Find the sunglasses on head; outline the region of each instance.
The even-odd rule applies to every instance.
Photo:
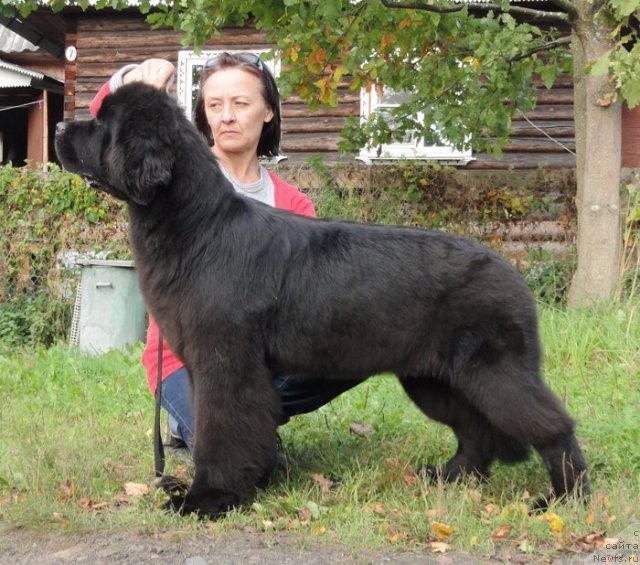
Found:
[[[233,53],[225,52],[207,59],[204,65],[204,68],[210,68],[218,65],[225,59],[231,59],[241,63],[245,63],[256,67],[259,71],[263,71],[263,63],[259,56],[254,53],[247,52]]]

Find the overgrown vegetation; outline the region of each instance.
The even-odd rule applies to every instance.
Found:
[[[75,284],[75,273],[69,270],[72,264],[64,254],[71,251],[94,253],[102,252],[124,257],[129,255],[126,232],[126,222],[122,205],[95,191],[88,189],[80,178],[60,170],[57,166],[50,164],[46,171],[34,171],[28,168],[0,167],[0,255],[4,259],[0,263],[0,346],[50,344],[57,338],[63,337],[68,329]]]
[[[502,237],[495,233],[496,224],[553,220],[564,222],[569,228],[575,214],[573,199],[575,179],[569,172],[553,172],[543,168],[527,173],[520,171],[465,172],[436,163],[426,164],[414,161],[397,161],[389,164],[368,166],[355,163],[335,164],[328,165],[321,160],[311,158],[307,166],[285,169],[299,186],[307,186],[320,216],[393,224],[414,225],[427,228],[451,230],[466,234],[473,234],[490,242],[498,242]]]
[[[481,484],[474,481],[452,485],[432,484],[412,472],[419,463],[445,461],[455,446],[449,430],[425,419],[406,397],[394,378],[384,376],[367,381],[316,412],[295,418],[281,430],[285,454],[290,461],[289,473],[279,472],[272,484],[251,503],[215,523],[202,523],[157,511],[165,496],[154,489],[151,432],[153,405],[139,361],[139,348],[92,358],[60,347],[15,352],[0,357],[0,397],[11,400],[11,409],[0,411],[0,523],[10,528],[76,532],[102,530],[153,533],[169,530],[184,536],[214,535],[217,540],[231,531],[262,532],[266,540],[280,531],[299,538],[301,545],[311,540],[342,543],[353,549],[412,550],[421,553],[460,551],[519,562],[541,563],[566,552],[588,552],[624,530],[632,522],[640,505],[640,388],[640,303],[631,301],[591,310],[565,310],[547,306],[541,307],[541,331],[546,354],[545,376],[579,423],[578,434],[590,466],[594,494],[586,506],[578,503],[558,504],[542,516],[528,515],[528,503],[547,488],[547,474],[539,457],[515,466],[496,465],[488,482]],[[170,456],[167,471],[189,477],[190,467]]]

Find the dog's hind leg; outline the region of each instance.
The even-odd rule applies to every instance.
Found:
[[[552,489],[549,497],[542,497],[535,502],[534,509],[543,511],[548,505],[549,501],[559,497],[564,497],[569,494],[573,494],[579,497],[587,497],[591,492],[587,474],[587,465],[574,433],[570,432],[556,437],[545,443],[533,445],[541,456],[549,473],[552,485]]]
[[[436,382],[422,378],[405,378],[400,380],[408,395],[427,416],[452,428],[458,442],[457,452],[441,469],[431,465],[425,465],[420,469],[434,477],[441,477],[445,480],[451,481],[468,474],[484,477],[488,477],[491,463],[497,458],[506,462],[514,462],[526,459],[530,453],[527,445],[499,431],[477,410],[467,401],[462,393],[441,382]]]
[[[532,445],[541,455],[549,473],[552,485],[552,497],[561,497],[573,493],[579,496],[590,494],[586,462],[574,434],[574,423],[559,399],[544,382],[537,371],[526,367],[517,356],[506,354],[486,364],[476,364],[465,380],[464,394],[468,401],[497,428],[526,444]]]
[[[194,452],[195,474],[193,482],[186,495],[173,495],[166,507],[184,514],[195,513],[202,517],[214,518],[240,503],[254,492],[256,486],[272,468],[275,452],[277,423],[280,419],[280,401],[274,389],[271,374],[265,369],[254,369],[248,372],[243,370],[241,375],[229,368],[205,372],[191,371],[194,414]]]

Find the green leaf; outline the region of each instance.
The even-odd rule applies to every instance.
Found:
[[[640,81],[636,80],[630,80],[621,87],[621,93],[626,102],[628,107],[632,109],[639,105],[640,105]]]
[[[611,4],[618,14],[623,17],[627,17],[635,12],[640,9],[640,0],[611,0]]]
[[[601,76],[605,74],[609,71],[611,51],[608,51],[596,60],[589,65],[589,72],[596,76]]]
[[[553,85],[558,74],[558,69],[550,66],[545,66],[540,69],[539,72],[541,78],[546,88],[548,89],[552,88]]]

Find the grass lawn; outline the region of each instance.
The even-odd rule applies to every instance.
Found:
[[[639,517],[640,499],[640,304],[633,302],[594,310],[567,311],[541,306],[541,328],[545,351],[545,375],[554,390],[560,395],[579,424],[577,433],[588,459],[594,493],[588,504],[557,504],[542,516],[530,516],[527,505],[547,488],[547,474],[539,457],[515,466],[495,465],[490,480],[483,484],[471,481],[453,485],[432,484],[411,472],[422,462],[445,462],[455,447],[449,430],[425,419],[406,397],[392,376],[373,378],[314,413],[296,418],[280,430],[290,470],[278,473],[269,489],[259,493],[252,504],[234,511],[216,523],[199,523],[194,519],[171,516],[156,509],[165,496],[154,489],[152,442],[153,405],[139,360],[140,348],[92,358],[58,345],[47,350],[0,352],[0,525],[50,531],[126,530],[147,533],[171,530],[187,535],[205,530],[222,536],[228,530],[264,531],[266,537],[283,530],[307,540],[339,541],[353,548],[425,551],[464,551],[479,556],[499,555],[502,550],[538,561],[563,552],[587,551],[606,537],[614,537]],[[188,475],[190,467],[170,456],[166,472]]]

